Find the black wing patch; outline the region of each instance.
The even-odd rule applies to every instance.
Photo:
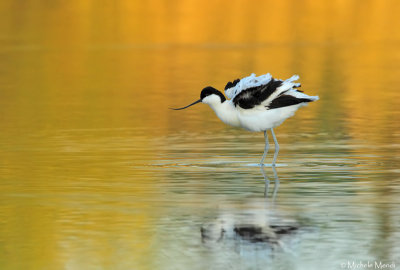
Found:
[[[298,84],[292,87],[294,89],[299,92],[303,93],[303,91],[296,89],[301,87],[301,85],[299,82]]]
[[[268,109],[274,109],[289,106],[294,105],[305,102],[309,102],[313,101],[312,99],[304,98],[297,98],[293,96],[283,94],[285,95],[281,95],[275,99],[269,104]]]
[[[237,84],[238,83],[240,82],[240,79],[237,79],[232,82],[228,82],[225,87],[224,90],[226,90],[230,88],[235,87]]]
[[[271,79],[267,84],[262,85],[255,87],[249,88],[244,90],[234,97],[233,102],[235,106],[238,106],[244,109],[250,109],[261,104],[265,100],[273,93],[274,93],[276,89],[282,85],[282,81],[280,80]]]

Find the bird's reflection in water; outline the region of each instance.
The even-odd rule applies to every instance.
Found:
[[[274,188],[272,192],[272,201],[274,204],[276,197],[279,187],[280,182],[278,176],[275,166],[272,167],[272,168],[274,175]],[[268,196],[270,181],[266,173],[265,172],[265,167],[261,165],[260,169],[265,181],[265,188],[264,195],[267,199]]]
[[[206,224],[201,227],[201,234],[202,242],[211,248],[215,246],[222,245],[225,247],[231,246],[236,251],[241,252],[256,245],[258,251],[262,245],[264,250],[272,250],[279,248],[286,251],[289,250],[287,242],[296,235],[300,228],[300,226],[297,220],[284,214],[277,209],[275,202],[279,186],[279,179],[275,167],[272,167],[274,178],[274,188],[269,196],[270,181],[262,165],[261,172],[265,181],[265,189],[263,198],[250,199],[238,207],[237,205],[233,206],[221,207],[221,211],[216,219]]]

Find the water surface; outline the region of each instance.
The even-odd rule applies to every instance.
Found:
[[[125,1],[54,2],[30,1],[18,3],[3,1],[0,5],[0,86],[0,269],[341,269],[342,263],[377,262],[400,264],[400,120],[400,38],[398,14],[400,7],[397,1],[371,1],[361,4],[357,1],[288,1],[260,1],[251,5],[244,1],[221,1],[205,5],[199,1],[148,1],[144,3]],[[206,105],[199,105],[180,112],[167,110],[197,100],[203,87],[209,85],[222,89],[227,81],[253,73],[269,73],[283,79],[299,73],[305,93],[320,96],[320,100],[305,107],[275,130],[280,144],[277,172],[267,166],[263,171],[257,166],[263,151],[263,135],[225,126]],[[296,230],[275,240],[254,243],[232,233],[235,227],[242,224],[271,228],[275,226],[295,226]]]

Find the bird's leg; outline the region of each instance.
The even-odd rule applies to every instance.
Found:
[[[263,163],[266,156],[269,148],[269,144],[268,139],[267,131],[264,131],[265,143],[265,147],[264,152],[262,158],[260,162],[260,165],[262,166],[265,164]]]
[[[272,166],[275,166],[277,157],[278,155],[279,149],[279,145],[273,130],[271,127],[271,134],[272,134],[275,146],[275,150],[273,159]]]

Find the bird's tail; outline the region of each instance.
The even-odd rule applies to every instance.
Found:
[[[315,101],[319,100],[319,96],[308,96],[308,99],[311,101]]]

